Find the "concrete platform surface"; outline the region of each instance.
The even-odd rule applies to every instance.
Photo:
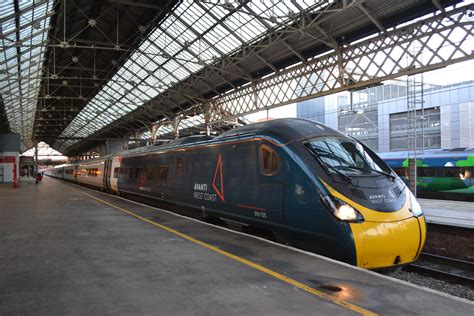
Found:
[[[428,224],[429,223],[469,228],[474,228],[474,203],[472,202],[455,201],[428,199],[418,199],[425,213]]]
[[[20,189],[0,188],[0,315],[32,314],[39,315],[72,314],[88,315],[107,314],[225,315],[230,314],[304,315],[351,315],[356,314],[415,315],[474,315],[473,303],[355,268],[287,247],[178,216],[171,213],[56,180],[47,177],[41,184],[23,184]]]

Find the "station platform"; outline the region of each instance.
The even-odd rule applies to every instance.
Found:
[[[421,199],[417,199],[421,205],[426,217],[428,223],[438,224],[450,226],[462,227],[474,229],[474,203],[472,202],[453,201],[449,200]]]
[[[344,264],[310,253],[191,219],[162,210],[50,178],[45,178],[41,184],[22,183],[19,189],[13,189],[9,186],[0,186],[0,254],[0,315],[19,314],[207,314],[342,315],[409,314],[474,315],[474,303]]]

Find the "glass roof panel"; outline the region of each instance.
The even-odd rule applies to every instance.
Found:
[[[319,9],[319,3],[328,4],[324,1],[295,0],[296,5],[289,1],[254,1],[241,6],[238,2],[225,2],[183,1],[174,10],[148,37],[124,64],[115,76],[102,89],[110,100],[104,106],[112,110],[112,114],[103,114],[96,116],[94,128],[91,124],[84,125],[81,120],[82,114],[90,108],[94,109],[98,105],[93,101],[104,97],[104,94],[98,93],[62,133],[62,137],[73,136],[78,130],[87,130],[89,135],[110,123],[114,116],[122,116],[149,101],[170,86],[189,77],[193,73],[202,69],[205,65],[214,63],[217,59],[236,52],[244,45],[250,44],[258,39],[268,31],[268,27],[278,29],[291,21],[291,16],[302,10]],[[193,121],[183,123],[193,125],[197,118]],[[238,7],[238,11],[228,7]]]
[[[44,43],[46,39],[53,7],[53,0],[47,1],[35,1],[31,0],[19,1],[18,25],[17,25],[15,8],[13,0],[0,2],[0,10],[2,14],[2,20],[1,29],[3,34],[1,38],[3,50],[0,54],[0,83],[0,92],[3,97],[7,114],[12,130],[21,134],[26,143],[31,140],[39,87],[41,74],[39,74],[43,61],[45,49]],[[17,56],[17,45],[21,54]],[[17,39],[16,30],[19,30]]]

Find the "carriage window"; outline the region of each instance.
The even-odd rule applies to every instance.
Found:
[[[398,168],[393,168],[394,171],[397,175],[405,177],[407,176],[407,168],[400,167]]]
[[[120,174],[122,177],[126,177],[127,176],[128,168],[120,168]]]
[[[134,177],[133,169],[134,170],[133,168],[129,168],[129,177],[130,179]]]
[[[273,175],[278,172],[279,166],[279,159],[277,154],[273,149],[266,145],[261,144],[260,149],[260,163],[261,169],[263,174],[268,175]]]
[[[148,166],[150,167],[146,167],[147,180],[152,180],[153,178],[153,168],[155,167]]]
[[[454,167],[446,167],[444,170],[444,176],[447,177],[459,177],[459,176],[461,169],[462,168]]]
[[[115,168],[114,169],[114,178],[118,178],[119,176],[120,170],[121,169],[117,167]]]
[[[87,171],[87,176],[93,177],[97,177],[98,173],[98,169],[96,168],[92,168],[90,169],[86,169]]]
[[[167,181],[168,167],[166,166],[159,166],[159,177],[160,181]]]
[[[435,176],[435,168],[429,167],[420,167],[422,168],[418,168],[418,176],[423,177],[431,177]]]
[[[176,164],[176,168],[177,174],[178,176],[182,176],[184,173],[184,167],[183,158],[177,158]]]

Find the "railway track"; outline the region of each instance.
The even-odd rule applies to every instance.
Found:
[[[474,262],[474,243],[472,242],[474,239],[474,230],[466,228],[434,224],[428,224],[427,239],[424,248],[424,252],[427,253],[450,258],[453,258],[470,262]]]
[[[474,262],[463,260],[427,253],[421,253],[420,258],[414,263],[406,266],[403,270],[415,272],[416,273],[457,284],[466,285],[474,289]]]

